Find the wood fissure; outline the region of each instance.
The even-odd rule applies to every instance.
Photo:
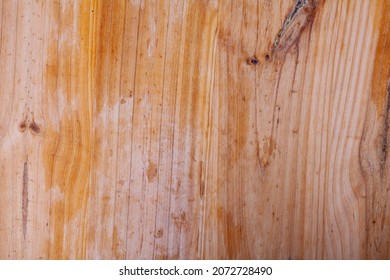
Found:
[[[386,98],[387,102],[385,103],[384,116],[382,138],[380,148],[381,148],[380,153],[380,169],[381,177],[385,176],[384,175],[386,165],[388,157],[389,149],[389,140],[390,136],[389,132],[390,122],[390,80],[389,78],[387,89]]]
[[[22,217],[23,229],[23,233],[24,239],[26,239],[27,229],[28,209],[29,200],[28,195],[28,191],[29,187],[28,185],[29,181],[28,166],[28,158],[27,156],[26,160],[23,165],[23,174],[22,178],[23,182],[22,193]]]
[[[298,42],[301,35],[313,21],[316,13],[319,7],[320,2],[322,5],[325,0],[296,0],[295,5],[284,21],[280,30],[274,40],[271,52],[271,57],[280,56],[284,56],[292,46]]]

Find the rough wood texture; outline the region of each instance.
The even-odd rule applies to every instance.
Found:
[[[7,259],[273,259],[390,259],[390,0],[307,0],[173,1],[23,0],[2,0],[0,4],[0,105],[0,259]]]

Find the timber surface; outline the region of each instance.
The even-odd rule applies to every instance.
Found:
[[[390,259],[390,0],[277,0],[201,1],[173,0],[169,1],[29,0],[1,0],[0,8],[0,259]]]

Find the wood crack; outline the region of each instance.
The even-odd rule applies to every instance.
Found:
[[[384,111],[384,121],[382,139],[381,143],[380,160],[380,171],[381,177],[383,177],[387,160],[388,150],[388,136],[390,124],[390,79],[387,84],[387,98],[386,107]]]
[[[291,46],[298,42],[301,35],[306,28],[308,26],[312,23],[319,4],[319,0],[296,0],[296,3],[292,10],[288,15],[284,21],[282,26],[273,43],[273,48],[272,46],[271,53],[272,57],[276,56],[279,54],[283,55],[287,53]]]
[[[23,228],[23,232],[24,240],[26,237],[27,227],[28,207],[28,156],[25,162],[24,161],[23,171],[23,175],[22,179],[23,183],[22,194],[22,218]]]

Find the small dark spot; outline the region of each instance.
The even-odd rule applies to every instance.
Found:
[[[252,56],[254,57],[249,58],[247,62],[248,62],[249,65],[257,65],[259,62],[257,58],[255,57],[257,56]]]
[[[34,133],[38,134],[40,133],[40,129],[38,125],[33,121],[32,121],[29,126],[29,127],[32,131]]]
[[[156,233],[155,236],[156,238],[160,238],[163,237],[163,229],[159,229]]]
[[[20,130],[18,131],[24,132],[26,128],[26,124],[25,119],[24,121],[20,123],[18,129]]]
[[[267,55],[266,53],[265,58],[267,61],[270,59],[270,55],[268,54]]]
[[[375,224],[376,222],[376,220],[373,220],[372,223]]]

